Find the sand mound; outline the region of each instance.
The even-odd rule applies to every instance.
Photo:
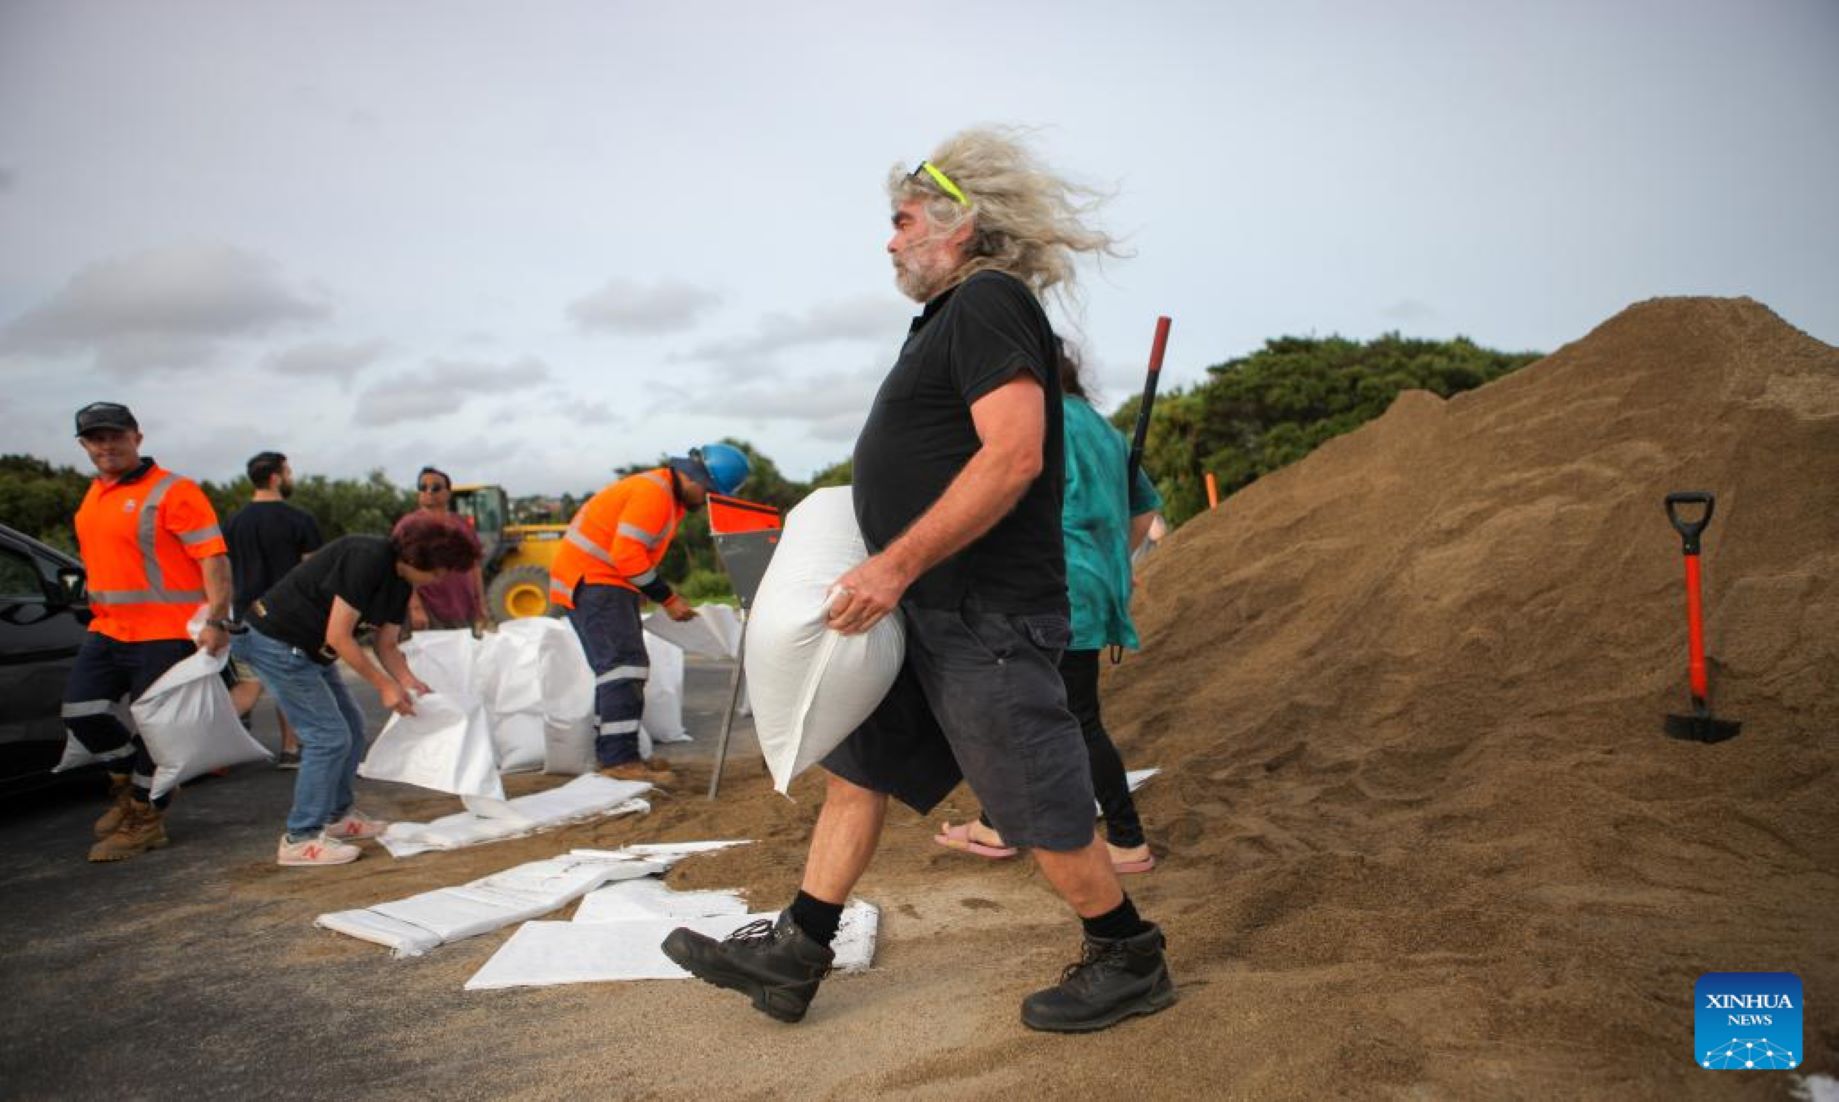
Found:
[[[1446,402],[1424,392],[1404,394],[1383,418],[1248,488],[1179,531],[1148,565],[1138,610],[1146,651],[1107,680],[1108,710],[1132,760],[1177,767],[1173,797],[1148,808],[1178,862],[1209,862],[1218,872],[1217,921],[1192,932],[1183,957],[1320,973],[1321,1023],[1383,1037],[1385,1060],[1346,1046],[1326,1080],[1353,1084],[1364,1067],[1401,1084],[1480,1064],[1510,1080],[1564,1066],[1601,1085],[1692,1079],[1690,989],[1700,971],[1796,970],[1811,991],[1839,986],[1839,807],[1831,774],[1839,748],[1839,355],[1750,300],[1665,299],[1634,306],[1534,366]],[[1681,544],[1661,510],[1666,491],[1713,490],[1719,506],[1704,545],[1714,708],[1746,725],[1740,738],[1712,747],[1663,739],[1660,716],[1687,710]],[[1814,1005],[1806,1043],[1814,1067],[1834,1064],[1839,1014]]]

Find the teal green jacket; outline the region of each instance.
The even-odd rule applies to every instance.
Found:
[[[1115,644],[1136,648],[1140,643],[1128,611],[1132,582],[1128,545],[1130,517],[1158,510],[1164,503],[1150,479],[1139,468],[1134,485],[1126,489],[1128,445],[1123,435],[1085,400],[1064,396],[1064,449],[1066,470],[1062,519],[1073,637],[1070,650],[1096,650]]]

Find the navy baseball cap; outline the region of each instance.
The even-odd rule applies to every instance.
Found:
[[[94,402],[80,409],[75,416],[76,435],[80,437],[92,431],[103,429],[117,429],[138,431],[138,423],[129,408],[124,405],[108,402]]]

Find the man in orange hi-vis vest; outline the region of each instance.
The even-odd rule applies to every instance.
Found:
[[[91,862],[119,861],[167,844],[163,811],[171,795],[154,802],[149,791],[155,765],[140,737],[131,735],[111,709],[119,697],[138,698],[168,669],[201,647],[215,654],[227,647],[232,578],[227,549],[212,506],[198,486],[139,454],[142,433],[127,406],[98,401],[76,413],[76,437],[98,472],[74,519],[94,619],[67,682],[62,712],[68,730],[87,751],[108,763],[112,774],[112,805],[95,825],[96,841],[88,856]],[[196,642],[188,635],[188,622],[200,604],[208,604],[207,623]]]
[[[675,621],[696,616],[686,600],[661,579],[657,570],[685,513],[703,506],[708,493],[732,494],[751,472],[746,455],[732,445],[716,443],[692,450],[687,458],[671,458],[666,466],[633,474],[601,490],[576,513],[551,567],[551,601],[566,609],[595,675],[596,756],[602,775],[668,786],[676,780],[666,761],[641,757],[639,734],[649,662],[638,609],[645,598],[659,603]]]

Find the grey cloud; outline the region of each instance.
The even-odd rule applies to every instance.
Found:
[[[604,401],[585,402],[579,401],[568,401],[563,404],[561,411],[563,416],[576,423],[587,426],[606,428],[619,426],[625,424],[625,418],[615,411]]]
[[[264,366],[278,374],[330,378],[348,382],[358,371],[376,361],[387,350],[387,344],[379,339],[347,344],[325,341],[304,343],[270,355],[264,362]]]
[[[49,300],[0,327],[0,351],[41,352],[93,351],[100,368],[122,371],[146,368],[191,366],[213,358],[223,340],[260,334],[291,323],[314,322],[327,316],[330,309],[287,286],[271,260],[228,245],[178,245],[100,262],[79,271]]]
[[[550,378],[547,366],[532,356],[505,363],[435,359],[428,360],[424,371],[400,376],[374,384],[359,394],[353,421],[365,425],[386,425],[413,420],[424,420],[455,412],[473,398],[517,391]]]
[[[608,281],[601,289],[568,305],[567,314],[583,330],[645,335],[680,331],[692,327],[701,315],[720,302],[720,296],[710,290],[686,283],[663,281],[648,285],[615,277]]]
[[[1412,298],[1404,298],[1386,307],[1382,312],[1382,316],[1390,319],[1411,323],[1420,323],[1433,319],[1438,315],[1438,311],[1428,303]]]
[[[851,372],[829,372],[792,380],[780,379],[753,385],[724,388],[698,403],[698,412],[755,422],[782,421],[797,423],[811,437],[827,440],[850,440],[859,429],[884,374],[880,369]]]
[[[894,297],[865,296],[817,304],[800,316],[778,313],[763,316],[753,336],[707,342],[691,350],[684,358],[711,360],[732,366],[791,348],[834,341],[885,340],[900,333],[904,323],[911,315],[911,308]]]

